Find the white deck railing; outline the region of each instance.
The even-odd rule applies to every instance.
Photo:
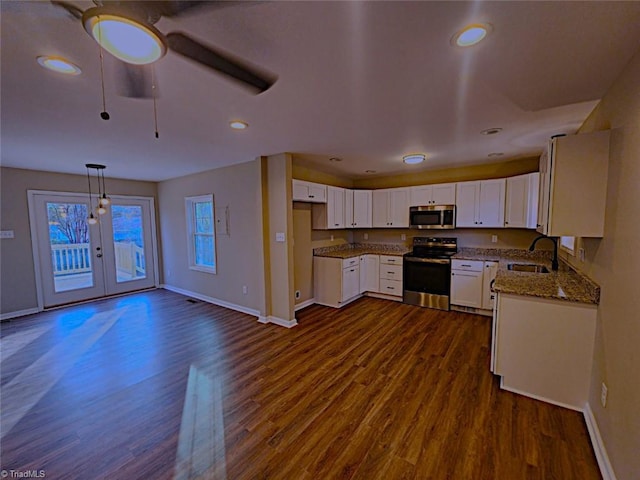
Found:
[[[91,271],[91,261],[90,244],[85,243],[79,244],[61,244],[51,245],[52,261],[54,275],[58,276],[71,274],[86,273]]]
[[[91,272],[91,259],[90,244],[86,243],[79,244],[61,244],[51,245],[53,271],[55,276],[78,274]],[[117,272],[128,275],[132,278],[145,276],[145,262],[144,249],[131,242],[114,242]]]
[[[131,242],[118,242],[114,244],[115,249],[116,265],[118,272],[129,275],[133,278],[145,276],[145,264],[144,249]]]

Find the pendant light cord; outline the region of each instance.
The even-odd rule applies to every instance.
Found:
[[[99,50],[100,64],[101,82],[102,100],[103,110],[100,115],[103,120],[109,120],[109,115],[106,111],[106,98],[105,93],[104,70],[104,65],[102,48],[101,44],[102,40],[101,26],[101,22],[98,22]]]
[[[156,83],[155,80],[155,69],[154,65],[151,65],[152,88],[153,105],[154,111],[155,138],[159,138],[158,126],[157,107]]]

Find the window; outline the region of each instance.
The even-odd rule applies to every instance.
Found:
[[[572,255],[575,255],[575,237],[569,236],[564,236],[560,237],[560,243],[561,249],[565,250],[566,251]]]
[[[189,268],[191,269],[216,274],[215,232],[215,225],[213,195],[203,195],[194,197],[186,197],[185,201],[188,237]]]

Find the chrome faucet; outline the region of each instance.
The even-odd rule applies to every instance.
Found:
[[[533,251],[537,242],[542,239],[547,239],[553,242],[554,246],[554,249],[552,261],[552,270],[557,271],[559,266],[558,261],[558,248],[557,239],[552,237],[548,237],[544,235],[541,235],[534,239],[530,247],[529,246],[529,251]]]

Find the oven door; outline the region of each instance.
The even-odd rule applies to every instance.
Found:
[[[410,304],[439,309],[449,310],[449,297],[451,277],[451,264],[450,259],[424,258],[409,256],[405,256],[403,263],[403,301]]]

